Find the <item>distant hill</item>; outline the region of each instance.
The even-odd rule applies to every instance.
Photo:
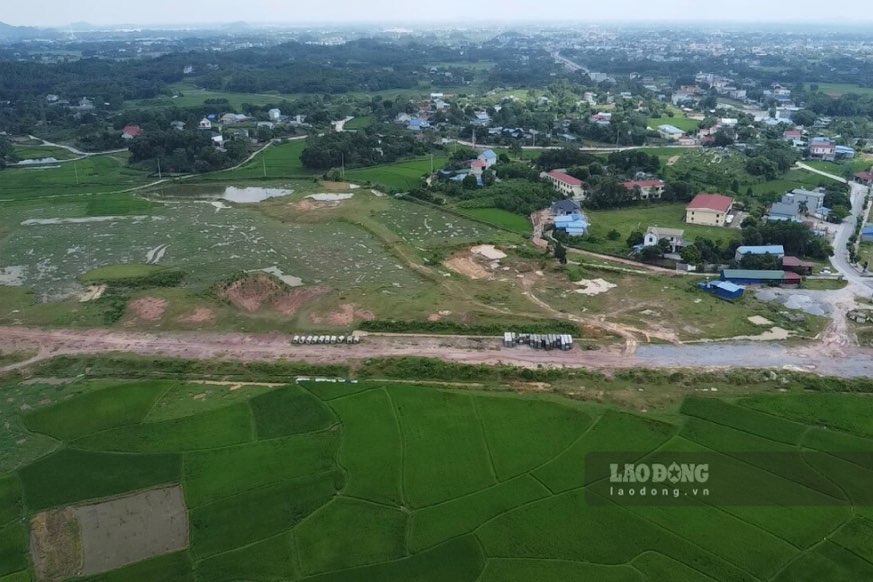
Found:
[[[33,27],[21,26],[15,26],[0,22],[0,40],[21,40],[40,37],[42,38],[55,35],[54,31],[47,29],[42,29]]]

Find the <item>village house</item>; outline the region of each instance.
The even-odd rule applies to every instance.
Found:
[[[659,199],[662,197],[665,187],[665,181],[658,179],[654,179],[652,180],[637,180],[624,182],[624,186],[630,191],[635,191],[639,188],[639,194],[638,199],[643,200]]]
[[[835,160],[836,156],[836,144],[830,139],[823,137],[816,137],[811,140],[809,146],[809,157],[812,159],[831,161]]]
[[[590,121],[598,125],[604,125],[602,126],[610,125],[612,116],[612,114],[608,113],[600,112],[590,117]]]
[[[211,130],[213,125],[211,121],[207,118],[203,118],[199,123],[198,127],[202,130]]]
[[[181,131],[185,129],[185,123],[181,121],[172,121],[170,125],[172,129],[179,131]]]
[[[667,240],[670,244],[670,252],[675,253],[681,248],[685,246],[684,237],[684,230],[680,229],[666,228],[654,226],[649,226],[644,236],[643,247],[656,246],[662,240]]]
[[[661,138],[669,140],[677,140],[684,136],[684,132],[680,129],[672,125],[668,124],[664,124],[659,126],[658,126],[657,130]]]
[[[794,272],[779,270],[761,270],[739,269],[726,269],[721,272],[721,280],[744,286],[756,285],[765,286],[798,287],[802,281],[802,276]]]
[[[864,172],[861,172],[854,174],[854,177],[857,182],[868,185],[873,185],[873,171],[868,171]]]
[[[783,270],[793,272],[804,276],[811,275],[815,266],[813,263],[803,261],[796,257],[790,256],[784,256],[782,262],[782,266]]]
[[[554,170],[547,173],[543,173],[540,177],[546,179],[552,184],[553,188],[562,194],[577,200],[584,200],[585,196],[584,183],[585,182],[558,170]]]
[[[716,194],[699,194],[686,206],[686,223],[710,226],[724,226],[728,221],[728,217],[733,207],[733,199],[724,195]]]
[[[555,202],[551,207],[551,212],[554,217],[565,216],[581,212],[581,208],[577,201],[570,199],[566,199]]]
[[[277,108],[273,108],[268,111],[268,115],[271,121],[275,122],[280,120],[282,116],[281,111],[281,110]]]
[[[497,163],[498,157],[496,153],[493,150],[489,149],[484,151],[478,156],[478,160],[485,162],[485,168],[489,169]]]
[[[141,127],[137,125],[128,125],[123,128],[122,134],[122,138],[126,140],[131,140],[136,138],[142,135],[143,131]]]

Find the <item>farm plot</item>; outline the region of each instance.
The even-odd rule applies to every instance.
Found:
[[[54,511],[35,516],[31,542],[34,554],[33,558],[37,573],[43,578],[50,578],[54,575],[91,575],[109,571],[146,559],[185,549],[188,542],[188,520],[181,489],[177,486],[117,498],[96,504],[74,507],[69,511]]]
[[[26,424],[64,439],[67,447],[38,459],[22,456],[14,476],[0,476],[0,579],[27,580],[33,567],[42,578],[83,576],[89,582],[292,580],[339,582],[366,580],[443,582],[570,580],[827,580],[834,571],[847,580],[869,580],[873,512],[865,505],[873,472],[834,452],[809,454],[808,445],[873,452],[873,441],[854,434],[866,429],[859,396],[832,395],[838,404],[823,407],[815,394],[804,409],[803,393],[745,398],[737,404],[715,398],[690,398],[640,415],[617,411],[604,403],[563,399],[557,394],[514,394],[483,381],[475,390],[386,382],[273,384],[265,370],[263,385],[217,379],[158,383],[89,382],[6,380],[0,387],[14,399],[1,421]],[[760,503],[749,506],[692,500],[679,506],[629,504],[606,498],[608,470],[588,472],[586,456],[611,453],[643,460],[652,453],[705,453],[712,464],[713,484]],[[599,394],[628,379],[590,376],[582,380],[586,393]],[[46,402],[35,412],[20,409],[27,389]],[[769,462],[746,463],[737,453],[771,453]],[[819,422],[839,424],[840,430],[815,427]],[[811,502],[800,511],[790,500]]]
[[[19,283],[36,289],[39,298],[44,301],[78,295],[81,291],[79,277],[98,268],[113,265],[151,263],[186,271],[188,285],[200,288],[236,272],[263,269],[273,269],[298,278],[308,285],[399,287],[414,289],[421,285],[419,277],[396,262],[377,239],[354,225],[344,222],[321,224],[283,224],[249,208],[217,208],[206,202],[172,202],[146,215],[73,218],[41,218],[22,222],[0,248],[0,272],[16,272]]]
[[[477,222],[443,212],[438,209],[412,203],[399,202],[390,205],[387,209],[376,214],[377,220],[391,229],[406,243],[418,247],[452,246],[478,242],[499,242],[514,237],[506,233]]]

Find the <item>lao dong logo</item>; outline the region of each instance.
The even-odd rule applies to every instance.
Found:
[[[709,488],[700,486],[709,482],[709,463],[679,463],[674,461],[668,465],[664,463],[610,463],[609,468],[609,495],[619,497],[705,497],[710,495]]]

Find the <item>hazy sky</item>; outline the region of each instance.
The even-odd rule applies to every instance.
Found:
[[[18,25],[54,26],[77,22],[100,24],[214,23],[244,21],[255,23],[333,22],[361,22],[388,21],[416,23],[443,20],[455,22],[498,20],[561,21],[611,20],[719,20],[832,22],[840,20],[840,15],[852,15],[849,24],[873,20],[868,0],[840,0],[837,13],[828,12],[827,5],[818,0],[733,0],[729,2],[708,2],[704,0],[616,0],[587,2],[583,0],[505,0],[486,2],[472,0],[439,0],[434,2],[387,0],[285,0],[0,0],[0,21]]]

